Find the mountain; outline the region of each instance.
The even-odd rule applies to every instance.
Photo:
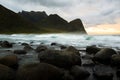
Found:
[[[47,12],[42,11],[44,12],[37,11],[39,12],[32,11],[28,12],[29,11],[24,11],[17,13],[22,16],[23,17],[24,17],[29,20],[35,23],[40,21],[46,18],[47,17],[49,16],[45,13]]]
[[[21,12],[18,13],[18,14],[27,19],[33,22],[34,24],[35,22],[35,25],[43,29],[48,31],[49,32],[77,32],[86,33],[86,32],[83,25],[81,20],[80,19],[76,19],[68,23],[67,21],[58,15],[56,14],[51,14],[48,16],[44,11],[42,12],[38,12],[30,11],[32,12],[23,11]]]
[[[32,11],[28,12],[29,11],[24,11],[17,13],[14,12],[8,9],[1,5],[0,6],[0,31],[1,29],[0,33],[50,33],[67,32],[77,32],[75,31],[82,33],[86,33],[86,32],[83,25],[81,20],[79,19],[74,20],[70,22],[68,22],[64,19],[58,15],[57,14],[53,14],[47,15],[46,12],[42,11],[44,12],[37,11],[39,12]]]
[[[16,13],[6,8],[1,5],[0,6],[0,33],[28,33],[35,32],[39,29],[32,24],[32,23],[20,16]]]
[[[79,31],[83,32],[81,33],[86,33],[86,31],[81,20],[80,19],[76,19],[70,22],[69,23],[70,27],[71,25],[72,30],[80,32]]]

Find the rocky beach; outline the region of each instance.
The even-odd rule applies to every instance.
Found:
[[[46,37],[42,35],[41,36],[43,37],[36,38],[31,36],[28,37],[24,35],[1,35],[0,48],[0,80],[120,80],[120,59],[119,44],[118,46],[112,45],[114,46],[107,45],[107,41],[105,45],[99,45],[102,43],[98,42],[99,44],[94,43],[92,44],[87,44],[92,40],[91,36],[84,36],[86,41],[88,42],[88,43],[84,42],[88,45],[83,45],[83,43],[79,43],[78,40],[83,41],[83,38],[79,36],[79,40],[77,35],[76,37],[76,41],[74,36],[73,38],[73,34],[69,39],[68,36],[67,36],[65,41],[65,38],[61,38],[60,35],[54,35],[53,34]],[[62,42],[67,41],[68,44],[61,43],[62,40]],[[82,46],[79,45],[79,46],[75,44],[75,42],[78,44],[82,44]],[[115,35],[114,37],[114,41],[116,40],[117,42]],[[70,42],[72,41],[70,39],[72,37],[74,41]],[[109,37],[107,36],[108,41],[110,41]],[[47,40],[48,41],[50,42],[48,44]],[[99,35],[97,38],[100,37]],[[41,39],[44,38],[44,40]],[[113,40],[112,37],[111,40]]]

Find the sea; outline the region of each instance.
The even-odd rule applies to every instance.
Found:
[[[35,45],[39,45],[37,44],[43,43],[47,45],[51,44],[52,42],[57,43],[64,45],[79,47],[83,48],[87,46],[95,45],[99,47],[111,47],[117,49],[119,49],[120,47],[120,35],[89,35],[73,34],[66,34],[60,33],[62,34],[13,34],[9,35],[5,34],[0,34],[0,41],[2,41],[6,40],[10,42],[17,43],[33,43]]]

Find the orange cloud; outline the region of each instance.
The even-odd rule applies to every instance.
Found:
[[[86,28],[87,33],[91,35],[98,35],[111,34],[120,34],[120,23],[116,23],[118,24],[103,24],[92,27],[90,27]]]

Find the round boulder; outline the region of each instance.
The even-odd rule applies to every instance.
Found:
[[[68,53],[68,52],[75,55],[80,55],[79,50],[78,50],[74,47],[72,46],[70,46],[66,48],[64,52]]]
[[[12,53],[17,54],[24,54],[28,53],[24,50],[14,50],[14,52]]]
[[[75,80],[79,80],[88,78],[90,75],[90,73],[82,67],[76,65],[72,67],[70,71],[70,73],[74,78]]]
[[[111,67],[103,65],[96,65],[93,70],[93,74],[95,77],[96,78],[98,79],[96,80],[113,80],[113,71]]]
[[[12,43],[7,42],[9,41],[4,41],[2,42],[1,43],[1,47],[6,48],[12,48],[13,47]]]
[[[30,51],[34,50],[31,46],[27,45],[26,46],[25,45],[23,49],[26,51]]]
[[[60,69],[52,65],[45,63],[35,63],[33,64],[28,64],[21,67],[20,68],[17,73],[17,80],[62,80],[62,78],[64,74],[64,72]]]
[[[16,76],[14,71],[10,68],[4,65],[0,64],[0,80],[15,80],[15,76]]]
[[[38,54],[38,57],[41,62],[49,63],[50,64],[63,68],[70,68],[74,65],[81,65],[81,60],[80,56],[76,55],[64,55],[62,54],[61,56],[62,51],[54,50],[49,50],[45,51],[41,53]]]
[[[113,54],[117,54],[116,51],[110,48],[105,48],[96,53],[94,57],[93,56],[93,61],[96,62],[96,61],[104,64],[110,64],[111,62],[111,58]]]
[[[99,51],[101,50],[101,49],[95,46],[87,46],[86,48],[86,52],[89,54],[95,54]]]
[[[0,58],[0,64],[1,64],[5,65],[14,69],[17,69],[18,67],[18,57],[15,55],[8,55],[2,58]]]
[[[43,45],[40,45],[34,50],[39,53],[40,52],[44,51],[48,49],[47,47]]]
[[[50,46],[56,46],[58,44],[54,42],[50,44],[52,45]]]
[[[117,77],[119,77],[120,79],[120,70],[119,68],[116,72]]]
[[[25,46],[30,45],[27,43],[23,43],[20,45]]]
[[[115,66],[120,67],[120,55],[119,54],[115,54],[113,55],[112,56],[112,65]]]

